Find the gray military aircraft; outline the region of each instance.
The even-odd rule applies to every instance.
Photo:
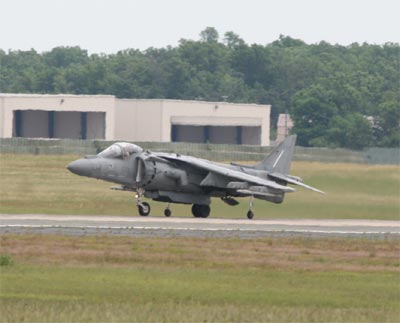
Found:
[[[196,217],[208,218],[210,211],[211,197],[218,197],[227,204],[233,206],[240,203],[234,198],[243,197],[250,197],[250,203],[247,215],[249,219],[253,219],[253,199],[256,198],[275,203],[283,203],[285,193],[290,193],[296,190],[286,184],[294,184],[323,194],[323,192],[302,182],[300,177],[289,175],[290,167],[296,140],[296,135],[289,137],[275,148],[260,162],[254,165],[226,164],[217,163],[198,158],[172,153],[151,152],[131,143],[121,142],[115,143],[97,155],[89,156],[72,162],[66,167],[72,172],[78,175],[90,177],[120,184],[121,186],[112,189],[136,192],[137,206],[140,215],[147,216],[150,212],[150,205],[142,200],[143,196],[153,200],[167,203],[164,213],[168,218],[171,214],[170,203],[192,204],[192,214]]]

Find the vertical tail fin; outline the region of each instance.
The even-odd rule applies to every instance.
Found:
[[[273,149],[271,153],[265,157],[262,161],[254,166],[255,169],[264,170],[271,172],[278,173],[286,175],[289,174],[292,159],[296,141],[297,137],[296,135],[291,135]]]

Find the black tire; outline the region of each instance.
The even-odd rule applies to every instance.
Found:
[[[253,219],[254,215],[253,211],[249,210],[247,213],[247,218],[249,219]]]
[[[138,205],[138,211],[141,216],[148,216],[150,213],[150,209],[151,209],[149,204],[146,202],[142,202],[142,205]]]
[[[209,216],[210,212],[210,207],[207,205],[201,205],[201,217],[203,218],[207,218]]]
[[[164,210],[164,214],[166,217],[170,217],[172,213],[170,209],[166,209]]]
[[[200,217],[199,206],[200,205],[194,204],[193,205],[191,209],[192,213],[194,217]]]
[[[192,213],[194,217],[197,217],[206,218],[209,216],[210,212],[210,207],[207,205],[205,205],[193,204],[192,209]]]

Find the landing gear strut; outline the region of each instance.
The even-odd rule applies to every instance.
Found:
[[[172,213],[170,209],[170,203],[168,203],[166,209],[164,210],[164,214],[166,217],[170,217]]]
[[[209,216],[210,212],[210,207],[207,205],[193,204],[192,209],[191,208],[193,216],[196,217],[206,218]]]
[[[144,189],[142,188],[138,188],[137,190],[137,194],[136,199],[137,197],[137,203],[138,211],[141,216],[148,216],[150,213],[150,205],[146,202],[142,202],[142,198],[144,193]]]
[[[254,196],[252,196],[250,197],[249,212],[248,210],[247,215],[248,219],[253,219],[254,215],[254,212],[252,211],[254,202]]]

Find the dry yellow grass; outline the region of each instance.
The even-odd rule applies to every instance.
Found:
[[[400,272],[400,245],[398,240],[381,241],[377,240],[351,239],[273,238],[268,238],[248,240],[233,239],[185,238],[146,238],[97,236],[85,237],[80,237],[29,235],[19,236],[6,234],[0,237],[0,253],[12,254],[16,261],[39,264],[70,265],[87,265],[104,264],[127,267],[132,265],[146,267],[153,267],[161,264],[168,267],[185,266],[200,268],[236,268],[290,270],[324,271],[341,270],[359,272],[390,271],[395,272]]]

